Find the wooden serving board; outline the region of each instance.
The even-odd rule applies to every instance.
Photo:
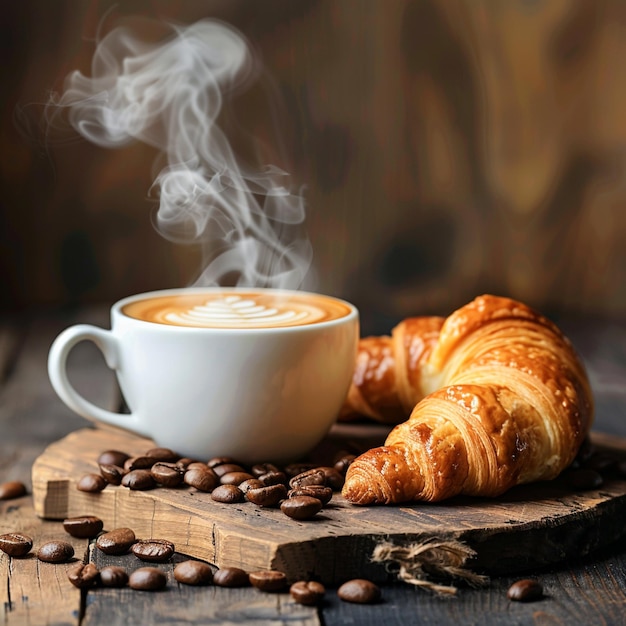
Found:
[[[375,546],[385,540],[404,547],[430,539],[461,541],[477,553],[468,566],[474,571],[492,574],[518,572],[582,555],[613,541],[626,532],[626,479],[608,479],[600,489],[574,492],[563,479],[513,489],[497,499],[457,498],[441,503],[378,507],[357,507],[346,502],[339,494],[313,519],[302,523],[286,517],[279,509],[263,509],[248,502],[230,505],[213,502],[210,495],[188,488],[135,491],[109,485],[101,493],[91,494],[76,490],[76,481],[85,473],[98,471],[96,459],[103,450],[118,449],[137,456],[155,445],[149,440],[109,429],[82,429],[49,446],[33,465],[32,482],[35,512],[42,518],[56,519],[88,514],[99,516],[107,529],[130,526],[139,538],[165,538],[174,542],[178,552],[202,559],[219,567],[238,566],[248,571],[273,568],[286,572],[290,580],[313,577],[331,585],[356,576],[382,581],[390,577],[384,565],[370,561]],[[346,439],[374,444],[385,435],[378,427],[337,426],[327,440],[336,447]],[[594,444],[626,459],[626,441],[595,435]]]

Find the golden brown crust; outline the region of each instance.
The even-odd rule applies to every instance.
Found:
[[[388,373],[384,380],[401,386],[398,390],[385,392],[378,387],[377,397],[397,398],[400,406],[411,396],[418,399],[408,420],[394,428],[383,446],[369,451],[357,458],[349,468],[343,492],[347,499],[358,504],[376,504],[419,500],[436,501],[459,494],[487,496],[496,496],[517,484],[553,478],[571,463],[591,426],[593,410],[590,386],[583,366],[569,342],[554,324],[525,305],[509,299],[486,295],[478,298],[444,320],[437,318],[429,323],[407,320],[398,325],[392,335],[395,358],[388,356],[397,367],[411,362],[402,346],[426,345],[415,362],[415,369],[408,374],[402,372]],[[415,338],[427,328],[428,339]],[[358,392],[364,397],[368,390],[366,386]],[[367,404],[376,412],[375,402]],[[412,387],[409,394],[402,384]]]

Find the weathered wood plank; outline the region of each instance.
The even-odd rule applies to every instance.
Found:
[[[180,552],[208,561],[220,567],[234,565],[247,569],[281,569],[292,579],[315,577],[329,584],[360,574],[378,580],[387,580],[385,567],[369,562],[376,543],[388,540],[400,545],[421,542],[429,538],[462,540],[479,552],[474,566],[493,572],[521,570],[556,562],[573,555],[587,552],[616,539],[625,532],[620,518],[626,514],[626,480],[612,477],[599,490],[575,491],[564,480],[521,486],[496,499],[458,498],[436,504],[420,503],[394,507],[358,507],[350,505],[339,495],[311,522],[297,522],[288,518],[278,509],[262,509],[250,503],[227,505],[214,502],[209,495],[188,488],[135,491],[109,485],[102,493],[90,494],[76,490],[76,482],[85,473],[98,471],[96,460],[100,452],[110,448],[124,450],[134,455],[142,453],[154,445],[151,441],[118,431],[91,429],[76,432],[50,446],[33,465],[33,491],[36,512],[41,516],[57,518],[92,513],[102,518],[107,528],[130,526],[141,537],[161,536],[174,542]],[[603,438],[604,443],[612,442],[609,451],[626,456],[626,444],[623,440]]]
[[[34,624],[78,624],[81,602],[80,591],[70,584],[66,573],[68,568],[74,563],[85,558],[88,545],[87,541],[74,539],[67,534],[59,522],[42,521],[35,515],[30,497],[26,496],[15,500],[0,502],[0,534],[11,532],[21,532],[33,538],[33,549],[30,554],[23,558],[10,558],[0,550],[0,598],[4,606],[3,624],[9,625]],[[58,539],[70,542],[75,548],[75,557],[70,563],[52,564],[41,562],[35,556],[38,549],[45,542]]]
[[[176,582],[173,576],[173,566],[189,557],[176,554],[169,563],[155,565],[167,574],[167,587],[159,593],[138,592],[130,589],[110,589],[100,588],[90,591],[82,626],[143,626],[154,622],[155,616],[159,616],[160,623],[173,624],[244,624],[252,626],[282,625],[287,624],[297,626],[320,626],[317,609],[296,604],[287,593],[265,593],[253,588],[222,588],[212,585],[201,587],[190,587]],[[108,565],[119,565],[129,573],[146,564],[131,554],[115,557],[105,555],[93,546],[90,559],[100,569]]]

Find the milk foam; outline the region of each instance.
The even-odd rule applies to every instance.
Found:
[[[170,312],[164,316],[166,320],[176,325],[205,326],[227,325],[232,326],[264,326],[300,323],[313,314],[312,310],[295,310],[287,308],[268,307],[258,304],[252,299],[232,295],[219,300],[210,301],[183,312]]]
[[[341,301],[321,295],[294,292],[287,295],[255,291],[250,290],[239,293],[228,292],[222,293],[186,293],[170,295],[158,295],[128,303],[123,307],[122,312],[130,317],[154,323],[176,326],[204,328],[271,328],[308,325],[341,318],[350,313],[350,307]]]

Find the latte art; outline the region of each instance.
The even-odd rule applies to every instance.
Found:
[[[123,313],[130,317],[161,324],[192,327],[223,328],[264,328],[298,326],[313,324],[340,318],[349,314],[350,308],[343,302],[322,295],[303,293],[293,293],[285,296],[261,292],[248,292],[236,293],[224,291],[213,293],[199,293],[162,296],[158,296],[130,303],[123,307]]]

